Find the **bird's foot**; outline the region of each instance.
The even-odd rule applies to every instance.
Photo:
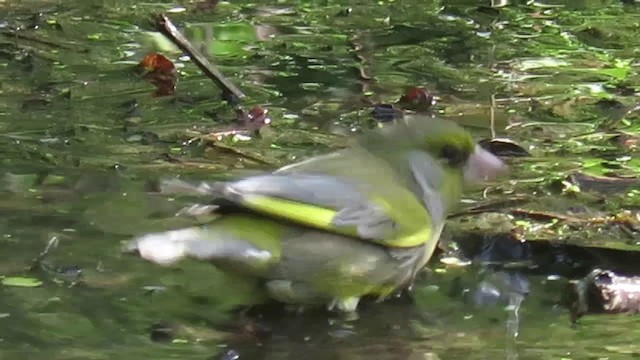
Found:
[[[346,298],[335,298],[327,305],[327,309],[330,311],[336,310],[345,321],[356,321],[359,317],[357,309],[360,299],[359,297],[348,297]]]

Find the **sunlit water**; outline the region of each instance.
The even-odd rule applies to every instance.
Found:
[[[274,167],[339,146],[341,135],[372,124],[370,104],[395,102],[407,86],[426,86],[438,96],[437,112],[470,126],[478,137],[488,138],[494,129],[498,136],[509,136],[532,152],[534,159],[512,161],[512,178],[531,181],[522,186],[510,184],[515,194],[541,191],[534,186],[566,171],[588,167],[604,174],[600,160],[621,161],[619,170],[628,175],[638,174],[634,156],[618,157],[605,136],[575,137],[597,133],[599,121],[620,113],[619,107],[594,105],[604,97],[631,105],[638,79],[636,63],[639,7],[618,1],[547,1],[528,6],[525,1],[501,2],[504,7],[479,7],[475,1],[366,1],[262,2],[260,6],[241,1],[219,4],[216,10],[194,10],[194,4],[112,1],[0,1],[0,152],[5,191],[0,199],[0,275],[34,277],[44,283],[36,287],[0,286],[0,358],[5,359],[270,359],[606,359],[637,356],[637,319],[629,316],[589,316],[572,328],[567,310],[557,305],[561,287],[543,273],[518,275],[519,287],[492,289],[491,273],[456,268],[427,276],[415,286],[413,303],[405,298],[363,306],[358,322],[346,323],[323,311],[298,314],[266,308],[262,316],[242,321],[230,310],[255,298],[252,284],[227,276],[204,264],[185,263],[176,268],[161,268],[120,254],[120,242],[136,234],[180,226],[182,219],[166,219],[180,206],[144,192],[149,181],[163,175],[178,174],[202,179],[224,176],[234,171]],[[151,34],[150,15],[166,11],[186,33],[249,97],[248,105],[268,106],[273,125],[260,140],[225,142],[223,147],[206,147],[191,140],[203,129],[214,131],[229,126],[235,115],[219,98],[219,90],[161,36]],[[153,86],[133,74],[131,68],[150,50],[162,51],[177,63],[180,72],[176,97],[153,98]],[[46,269],[26,270],[54,236],[60,241],[46,258]],[[465,296],[452,290],[457,277],[469,291]],[[153,327],[170,327],[168,342]],[[76,268],[82,269],[83,281],[74,286]],[[593,235],[582,240],[601,244],[603,236]],[[559,212],[573,199],[563,195]],[[632,249],[634,241],[610,247]],[[480,200],[480,191],[468,195],[469,199]],[[446,268],[435,258],[433,268]],[[511,196],[507,190],[493,197]],[[361,71],[373,79],[364,81]]]

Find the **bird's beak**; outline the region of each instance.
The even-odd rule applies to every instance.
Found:
[[[464,169],[464,180],[468,183],[476,183],[493,179],[502,174],[507,172],[507,165],[500,159],[493,154],[476,144],[474,152],[470,156]]]

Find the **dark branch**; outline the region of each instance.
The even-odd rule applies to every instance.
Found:
[[[155,20],[155,25],[158,31],[169,39],[183,51],[187,53],[195,64],[223,91],[223,98],[233,105],[245,97],[244,93],[232,83],[219,71],[217,67],[209,62],[202,53],[195,48],[189,41],[164,14],[158,14]]]

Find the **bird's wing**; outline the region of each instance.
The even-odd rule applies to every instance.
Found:
[[[214,183],[210,185],[210,193],[229,202],[263,215],[284,219],[297,224],[318,229],[355,237],[393,247],[411,247],[423,244],[431,238],[433,226],[428,208],[422,202],[422,198],[418,197],[407,188],[403,182],[397,181],[390,168],[370,163],[370,159],[359,158],[359,162],[342,163],[342,156],[332,159],[322,159],[315,164],[305,164],[305,166],[288,168],[269,174],[251,176],[235,181]]]

